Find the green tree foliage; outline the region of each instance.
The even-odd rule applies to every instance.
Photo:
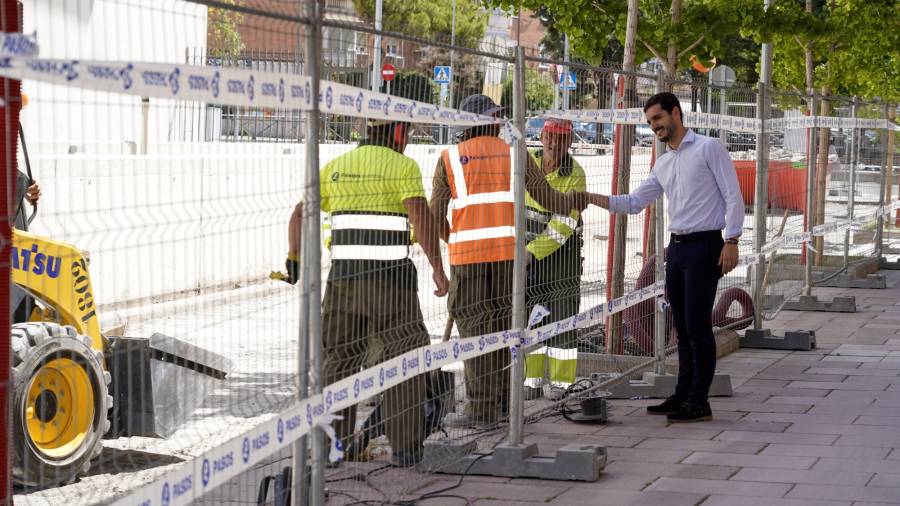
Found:
[[[237,57],[245,48],[238,28],[244,19],[244,14],[230,10],[212,7],[208,9],[207,26],[208,46],[219,55],[227,57]],[[238,0],[223,0],[227,4],[236,5]]]
[[[738,32],[744,17],[743,0],[641,0],[638,25],[636,62],[640,63],[654,57],[664,64],[668,74],[673,76],[688,64],[693,54],[703,61],[724,53],[723,42]],[[522,7],[536,11],[543,7],[552,16],[556,29],[569,35],[571,52],[576,56],[595,64],[601,63],[608,50],[610,34],[614,34],[620,44],[624,44],[627,18],[627,2],[620,0],[557,0],[546,6],[543,0],[522,0]],[[491,5],[508,9],[517,9],[520,2],[511,0],[488,0]],[[678,15],[673,17],[673,6]]]
[[[398,72],[394,80],[390,84],[390,93],[395,96],[427,103],[433,102],[435,97],[435,88],[431,76],[427,76],[419,72],[411,71]],[[383,85],[384,91],[387,91],[387,87]]]
[[[394,31],[427,39],[448,43],[451,39],[453,9],[451,1],[415,0],[383,0],[382,22],[384,31]],[[485,32],[489,16],[482,8],[481,3],[476,0],[457,0],[455,41],[457,45],[472,48],[477,48]],[[375,0],[353,0],[354,7],[361,18],[369,22],[374,22],[375,12]]]
[[[383,0],[382,25],[385,31],[395,31],[429,40],[439,41],[445,43],[451,42],[453,6],[451,1],[405,0]],[[486,31],[489,15],[478,0],[456,0],[456,17],[455,44],[463,47],[478,48]],[[452,107],[458,107],[459,102],[468,94],[480,92],[482,58],[456,52],[453,61],[453,76],[454,90]],[[450,65],[450,52],[444,48],[423,46],[421,55],[417,60],[415,70],[430,77],[434,65]],[[374,22],[375,10],[375,0],[353,0],[354,6],[359,16],[370,23]]]
[[[540,73],[530,67],[525,70],[525,81],[526,109],[530,111],[549,109],[553,106],[555,86],[551,77],[546,73]],[[513,87],[512,74],[503,82],[503,91],[500,104],[512,111],[513,105]]]
[[[802,92],[807,89],[806,47],[812,45],[812,87],[818,90],[827,89],[829,92],[871,98],[877,97],[893,101],[900,100],[900,24],[900,3],[895,0],[813,0],[811,13],[805,11],[805,2],[800,0],[776,0],[767,12],[750,0],[738,0],[745,3],[742,10],[748,14],[740,32],[760,42],[769,41],[773,42],[773,79],[776,86]]]

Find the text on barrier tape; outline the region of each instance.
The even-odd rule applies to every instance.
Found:
[[[152,482],[115,501],[115,506],[176,506],[185,505],[218,487],[285,448],[298,439],[310,433],[313,427],[330,420],[331,414],[375,396],[408,379],[462,360],[466,360],[502,349],[539,343],[561,333],[605,318],[643,301],[657,297],[664,293],[664,280],[627,294],[562,321],[526,331],[524,338],[521,331],[510,330],[434,344],[417,348],[324,387],[322,393],[308,398],[225,443],[175,467]]]
[[[311,81],[308,76],[286,73],[197,65],[111,61],[89,61],[14,57],[0,57],[0,76],[16,79],[27,79],[85,89],[156,98],[192,101],[235,106],[252,106],[312,110]],[[506,119],[479,115],[389,95],[330,81],[321,80],[318,100],[321,112],[359,117],[426,123],[437,123],[461,127],[497,123],[506,124]]]
[[[826,116],[798,116],[765,120],[762,124],[759,119],[699,112],[685,111],[684,116],[684,126],[694,128],[721,129],[738,132],[757,133],[762,130],[761,125],[768,131],[773,130],[802,129],[818,127],[853,129],[885,129],[900,130],[900,126],[884,119],[847,118]],[[619,124],[645,124],[646,120],[642,108],[622,109],[543,110],[535,112],[536,117],[566,119],[571,121]]]

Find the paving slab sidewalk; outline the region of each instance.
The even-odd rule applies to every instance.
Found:
[[[778,352],[742,349],[718,361],[718,371],[741,377],[733,398],[712,399],[714,422],[688,425],[668,425],[664,418],[646,415],[641,408],[657,400],[612,400],[612,419],[608,425],[590,434],[592,439],[625,435],[630,446],[611,448],[607,468],[598,482],[586,483],[509,479],[501,483],[462,480],[464,485],[450,492],[478,505],[538,503],[560,505],[606,504],[625,505],[832,505],[900,504],[900,364],[900,321],[884,311],[888,300],[900,305],[900,272],[885,272],[889,288],[871,294],[867,291],[857,297],[861,310],[850,318],[838,313],[802,313],[785,311],[766,325],[776,332],[802,328],[827,329],[819,349],[808,352]],[[542,420],[542,424],[554,424],[554,440],[541,440],[542,452],[583,440],[584,428],[563,420]],[[430,499],[420,504],[466,504],[461,498]],[[459,478],[446,476],[428,488],[434,490],[455,484]],[[855,289],[831,290],[826,295],[854,295]],[[533,495],[526,492],[542,482],[547,492]],[[532,431],[526,426],[526,442],[543,431]]]

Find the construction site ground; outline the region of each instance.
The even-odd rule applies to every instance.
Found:
[[[818,348],[805,352],[742,349],[718,361],[718,371],[731,375],[736,395],[712,400],[714,421],[687,425],[670,425],[664,418],[646,415],[644,408],[654,400],[613,400],[607,425],[575,424],[553,416],[525,426],[526,441],[537,443],[542,453],[551,454],[558,448],[575,442],[606,445],[610,459],[597,482],[568,482],[469,476],[452,493],[478,504],[521,504],[530,502],[558,504],[775,505],[870,505],[900,502],[900,271],[886,271],[888,289],[814,289],[821,299],[850,294],[857,299],[857,313],[807,313],[784,311],[765,325],[776,333],[786,330],[816,330]],[[243,358],[232,375],[186,426],[167,440],[132,438],[108,441],[90,475],[68,486],[16,495],[15,504],[91,504],[105,501],[150,481],[178,463],[235,436],[292,403],[293,351],[297,321],[283,315],[294,312],[295,296],[285,296],[283,288],[267,286],[245,288],[214,303],[206,301],[196,310],[186,307],[164,317],[145,320],[131,329],[137,336],[150,329],[163,332],[185,326],[179,319],[192,318],[195,335],[185,336],[197,344],[221,350],[224,346]],[[403,497],[410,499],[457,483],[460,477],[447,475],[404,476],[415,471],[387,470],[378,481],[379,493],[355,482],[353,492],[375,502],[393,486],[403,487]],[[201,499],[210,504],[254,504],[259,480],[290,462],[284,454]],[[250,329],[267,329],[280,339],[270,343],[240,341],[241,333]],[[422,504],[465,504],[462,499],[436,498]],[[336,505],[355,500],[336,494],[329,499]],[[267,296],[247,297],[254,289]],[[422,484],[412,490],[408,483]]]

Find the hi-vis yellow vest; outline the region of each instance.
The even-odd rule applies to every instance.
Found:
[[[580,216],[579,211],[572,209],[568,216],[552,213],[538,204],[530,195],[526,195],[526,235],[528,242],[527,248],[537,260],[541,260],[557,251],[576,231]],[[583,168],[569,155],[572,165],[572,169],[568,175],[561,175],[559,169],[545,176],[550,186],[560,192],[579,191],[586,191],[586,178]],[[542,164],[542,149],[531,153],[539,168]]]

